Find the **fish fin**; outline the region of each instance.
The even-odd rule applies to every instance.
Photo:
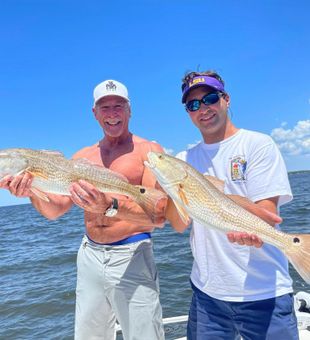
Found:
[[[107,175],[108,174],[123,181],[127,183],[129,182],[127,178],[123,175],[105,167],[92,162],[87,159],[83,158],[79,158],[71,160],[72,163],[74,168],[78,169],[82,169],[91,167],[95,169],[103,175]]]
[[[26,170],[28,169],[24,169],[20,171],[15,174],[14,175],[14,176],[18,176],[23,173],[28,171]]]
[[[184,208],[177,202],[174,199],[173,202],[174,203],[177,210],[183,222],[188,225],[189,224],[191,220],[188,214]]]
[[[48,178],[48,176],[47,176],[42,172],[38,170],[30,170],[26,169],[25,172],[27,172],[35,177],[40,177],[47,180]]]
[[[38,151],[40,151],[41,152],[48,155],[61,157],[63,158],[65,157],[63,153],[59,151],[52,150],[48,150],[42,149]]]
[[[183,188],[182,184],[179,184],[179,188],[178,193],[180,198],[183,203],[183,204],[187,206],[188,204],[188,200],[186,195],[183,189]]]
[[[247,198],[242,196],[230,194],[226,194],[226,196],[245,209],[251,212],[251,207],[254,205],[256,208],[257,206],[254,202]]]
[[[301,277],[310,285],[310,234],[294,234],[292,240],[293,243],[291,247],[287,247],[283,250],[289,260]]]
[[[221,180],[218,178],[214,176],[211,176],[207,174],[204,174],[204,177],[210,182],[220,191],[223,193],[224,193],[225,181]]]
[[[163,199],[167,200],[167,195],[163,192],[159,190],[152,188],[148,188],[141,186],[135,186],[139,188],[140,194],[136,201],[151,219],[153,223],[158,215],[162,210],[158,205]],[[184,223],[189,224],[190,218],[184,208],[176,202],[174,200],[174,203],[178,211],[181,218]]]
[[[93,165],[99,166],[98,164],[91,161],[85,158],[78,158],[70,160],[72,161],[72,163],[79,165],[90,165],[95,166]]]
[[[102,171],[106,172],[104,173],[108,173],[112,176],[114,176],[114,177],[119,179],[127,183],[129,183],[128,178],[123,175],[107,168],[102,167],[98,165],[95,165],[96,168],[97,166],[97,170]]]
[[[37,189],[32,187],[31,189],[30,187],[31,193],[32,191],[34,195],[35,195],[41,199],[47,202],[51,202],[50,201],[47,195],[43,192]]]

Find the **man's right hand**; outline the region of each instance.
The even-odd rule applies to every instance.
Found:
[[[227,196],[240,206],[248,211],[253,214],[257,216],[272,226],[276,226],[274,225],[282,223],[282,218],[275,213],[270,210],[266,208],[260,203],[259,202],[255,203],[244,197],[237,195],[227,195]],[[267,198],[264,202],[269,201]],[[276,210],[276,207],[273,209]]]
[[[34,194],[30,190],[33,178],[34,177],[30,174],[28,173],[24,173],[17,176],[13,176],[9,175],[6,176],[0,180],[0,188],[6,189],[10,191],[11,194],[17,197],[30,197]]]

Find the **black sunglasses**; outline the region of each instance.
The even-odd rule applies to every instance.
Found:
[[[210,93],[204,96],[201,100],[197,99],[190,100],[190,101],[185,104],[187,110],[191,111],[192,112],[199,110],[201,106],[201,102],[202,103],[205,105],[209,105],[214,104],[218,102],[221,96],[223,96],[223,93],[219,92],[213,92],[215,93]]]

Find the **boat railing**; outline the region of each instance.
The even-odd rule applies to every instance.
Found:
[[[163,320],[164,325],[176,323],[185,322],[188,320],[188,315],[180,315],[182,316],[178,316],[165,318]],[[119,324],[117,323],[115,328],[116,332],[120,332],[121,330],[121,328]]]

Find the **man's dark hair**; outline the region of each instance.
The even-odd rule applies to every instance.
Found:
[[[195,77],[200,76],[209,76],[215,78],[223,84],[223,87],[225,84],[223,80],[220,76],[219,74],[212,70],[206,70],[208,71],[198,72],[194,71],[186,73],[183,79],[182,80],[182,88],[192,79]]]

